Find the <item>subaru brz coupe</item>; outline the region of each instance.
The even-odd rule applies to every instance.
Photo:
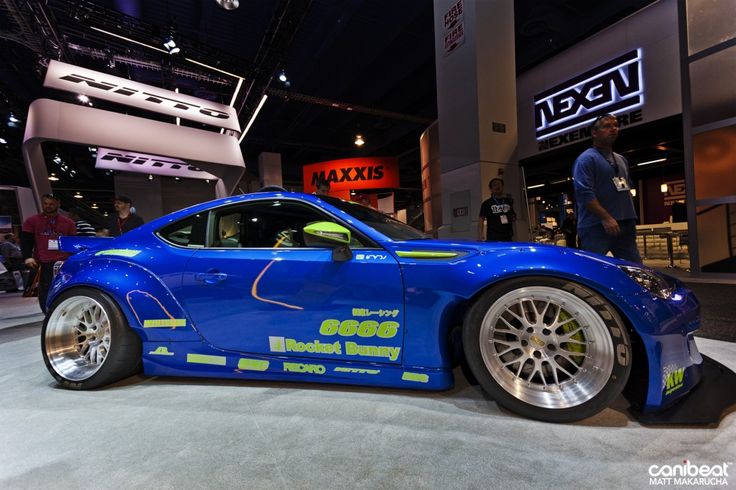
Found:
[[[56,381],[68,389],[94,389],[143,370],[145,375],[218,377],[360,385],[442,391],[454,386],[453,369],[461,361],[491,398],[505,408],[531,418],[553,422],[568,422],[587,418],[606,408],[622,393],[643,412],[662,411],[693,389],[703,376],[703,361],[692,335],[699,325],[699,302],[680,281],[643,266],[574,249],[530,243],[488,243],[434,240],[406,225],[369,208],[335,198],[276,191],[241,195],[197,205],[157,219],[117,238],[62,237],[61,249],[73,253],[56,275],[48,298],[49,306],[41,337],[44,362]]]

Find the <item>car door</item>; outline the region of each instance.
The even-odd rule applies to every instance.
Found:
[[[219,348],[244,353],[286,355],[296,357],[390,363],[400,363],[404,332],[403,286],[399,265],[390,254],[363,238],[355,236],[352,245],[353,257],[345,261],[334,260],[332,249],[305,247],[301,234],[302,228],[309,223],[338,220],[314,206],[290,199],[269,199],[243,203],[213,210],[210,215],[207,247],[197,250],[188,262],[183,275],[181,299],[196,328],[208,342]]]

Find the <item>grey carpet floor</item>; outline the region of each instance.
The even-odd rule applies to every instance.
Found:
[[[678,427],[642,427],[625,412],[625,401],[588,420],[573,425],[553,425],[527,420],[501,410],[456,373],[457,387],[450,392],[426,393],[317,385],[164,378],[135,377],[96,392],[75,392],[58,389],[42,363],[38,335],[9,339],[0,345],[0,488],[146,488],[167,489],[214,488],[516,488],[644,488],[649,487],[649,465],[680,464],[685,459],[700,465],[736,461],[736,414],[727,415],[718,428]],[[699,338],[701,350],[736,370],[736,344]],[[732,468],[731,485],[736,484],[736,469]]]

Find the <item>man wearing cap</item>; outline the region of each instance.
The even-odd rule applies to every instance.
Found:
[[[119,236],[127,232],[144,224],[143,219],[131,211],[132,201],[128,196],[120,195],[114,199],[114,206],[116,213],[111,216],[108,225],[109,236]]]
[[[26,219],[22,226],[21,247],[25,264],[36,269],[40,269],[40,279],[38,289],[38,297],[40,306],[43,312],[46,313],[46,300],[53,277],[54,262],[65,260],[70,255],[59,250],[59,236],[76,235],[76,227],[74,221],[58,213],[59,199],[51,194],[47,194],[42,197],[42,204],[43,212]]]

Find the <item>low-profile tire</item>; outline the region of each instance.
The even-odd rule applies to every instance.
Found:
[[[482,387],[499,405],[524,416],[544,421],[563,423],[585,419],[608,407],[621,393],[631,372],[631,345],[626,326],[615,308],[601,295],[582,285],[564,279],[545,277],[524,277],[503,282],[484,292],[467,312],[463,327],[463,346],[469,366]]]
[[[83,390],[92,389],[109,384],[134,374],[141,369],[141,340],[128,325],[126,319],[115,302],[106,294],[91,288],[75,288],[61,294],[50,307],[42,327],[41,338],[43,358],[47,368],[60,385],[68,389]]]

